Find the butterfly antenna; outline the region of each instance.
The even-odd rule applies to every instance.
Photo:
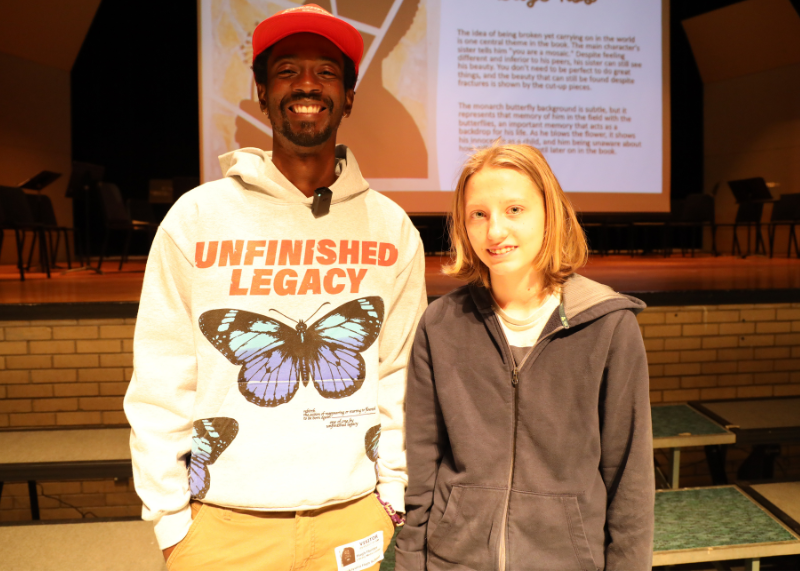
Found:
[[[297,321],[287,316],[279,311],[274,309],[270,309],[270,311],[273,311],[279,314],[287,319],[296,323],[298,323]]]
[[[309,317],[306,321],[310,321],[313,316],[323,307],[330,304],[330,302],[325,302],[310,316]]]

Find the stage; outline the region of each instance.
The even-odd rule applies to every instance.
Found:
[[[783,303],[800,302],[800,259],[749,257],[745,259],[728,256],[714,257],[699,253],[695,258],[676,255],[666,258],[659,256],[592,256],[589,263],[579,273],[622,292],[640,297],[651,306],[676,305]],[[50,280],[42,273],[27,273],[25,282],[20,281],[15,266],[0,266],[0,319],[37,319],[36,314],[46,309],[37,306],[46,304],[49,318],[135,317],[142,284],[145,259],[135,259],[126,263],[120,272],[117,260],[109,259],[103,265],[103,276],[91,271],[71,271],[55,270]],[[448,258],[428,257],[426,261],[426,279],[429,298],[440,297],[463,283],[442,274],[441,267]]]
[[[746,259],[700,254],[696,257],[594,256],[581,274],[644,300],[649,306],[637,316],[648,357],[651,404],[738,399],[780,398],[800,395],[800,263],[798,259],[751,257]],[[118,259],[105,262],[102,276],[92,271],[52,272],[52,279],[32,271],[22,283],[14,266],[0,266],[0,430],[91,428],[128,426],[121,404],[133,371],[133,337],[146,259],[133,259],[118,272]],[[136,517],[142,508],[129,479],[115,480],[44,483],[43,493],[90,510],[100,517]],[[701,447],[683,448],[679,476],[683,486],[705,486],[713,482]],[[29,491],[24,483],[7,483],[0,507],[0,521],[23,521],[30,518]],[[800,448],[796,443],[776,441],[772,450],[781,460],[775,462],[777,478],[800,478]],[[461,285],[440,272],[444,258],[430,257],[425,261],[429,299],[434,299]],[[732,481],[751,449],[735,445],[723,460],[728,479]],[[75,511],[44,496],[40,507],[43,520],[75,517]],[[659,451],[661,463],[669,464],[668,453]]]

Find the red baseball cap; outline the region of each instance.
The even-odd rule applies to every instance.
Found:
[[[320,35],[331,41],[347,56],[354,62],[357,74],[364,49],[363,39],[358,31],[351,25],[337,18],[316,4],[308,4],[303,6],[287,9],[279,12],[261,22],[256,28],[252,36],[253,58],[277,42],[293,34],[307,32]]]

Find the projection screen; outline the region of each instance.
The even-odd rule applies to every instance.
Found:
[[[411,213],[448,212],[459,168],[471,151],[502,141],[532,144],[542,151],[577,209],[584,212],[668,211],[669,207],[669,151],[668,4],[659,0],[315,0],[318,4],[355,26],[364,37],[365,47],[352,117],[343,121],[336,140],[351,147],[370,186],[388,195]],[[241,147],[272,148],[272,130],[259,108],[250,66],[252,59],[251,33],[258,22],[280,10],[308,3],[301,0],[199,0],[201,166],[203,182],[222,177],[217,156]]]

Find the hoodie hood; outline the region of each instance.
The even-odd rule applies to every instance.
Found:
[[[557,312],[550,319],[544,329],[543,336],[559,326],[567,328],[593,320],[611,312],[624,309],[630,310],[637,314],[646,308],[646,304],[637,298],[619,293],[607,286],[594,281],[578,274],[572,274],[566,281],[562,287],[562,301]],[[480,285],[470,283],[469,288],[474,301],[481,312],[487,315],[494,313],[491,296],[488,290]]]
[[[637,298],[619,293],[608,286],[599,283],[578,274],[574,274],[565,282],[562,293],[562,303],[565,315],[571,324],[577,324],[597,318],[609,312],[624,309],[632,310],[636,315],[646,308],[646,304]]]
[[[226,178],[231,178],[247,190],[263,193],[271,202],[303,204],[310,207],[314,197],[307,197],[281,173],[272,161],[272,152],[249,147],[229,152],[219,157],[221,168]],[[332,203],[337,203],[368,190],[370,185],[362,176],[357,162],[352,152],[344,145],[336,145],[336,158],[341,168],[339,176],[330,189],[333,193]]]

